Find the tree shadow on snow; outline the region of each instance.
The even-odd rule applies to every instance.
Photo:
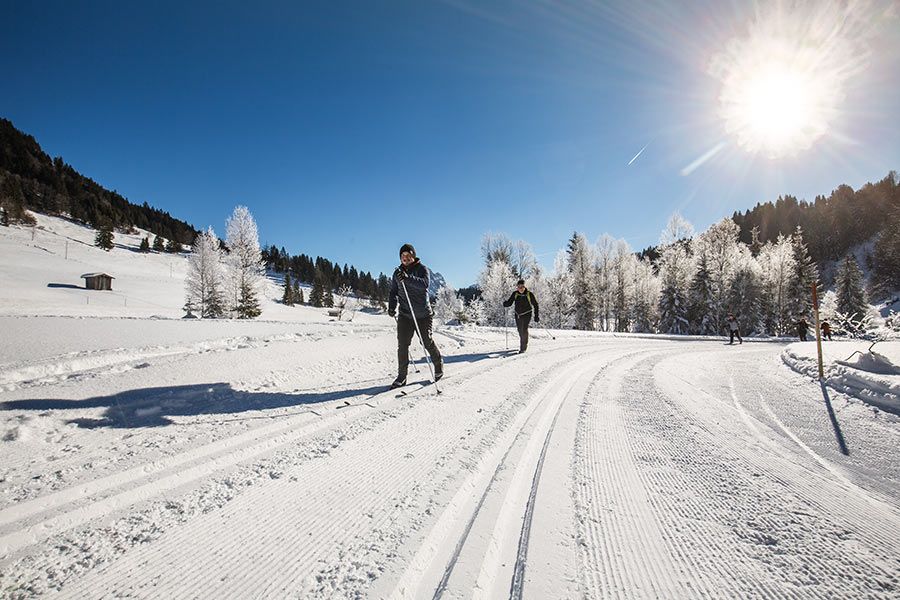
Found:
[[[850,454],[835,413],[833,409],[828,391],[824,381],[823,380],[820,384],[825,403],[830,420],[834,430],[836,439],[842,454],[846,455]]]
[[[108,427],[121,428],[154,427],[175,424],[171,416],[230,415],[238,413],[315,405],[328,402],[370,396],[387,390],[387,382],[383,385],[362,387],[315,393],[276,393],[233,390],[230,384],[220,383],[152,388],[144,388],[81,400],[53,399],[31,399],[0,402],[0,411],[27,410],[40,411],[106,408],[100,417],[73,418],[66,422],[88,429]],[[282,416],[276,413],[265,418]]]

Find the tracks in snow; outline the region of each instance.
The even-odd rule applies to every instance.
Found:
[[[712,388],[696,377],[683,381],[676,369],[660,367],[667,358],[652,357],[614,369],[605,390],[598,386],[598,397],[584,406],[575,463],[580,542],[580,575],[588,597],[629,598],[682,597],[831,597],[837,589],[845,596],[890,597],[898,592],[897,570],[900,542],[893,533],[900,524],[895,511],[887,507],[873,512],[873,506],[790,445],[769,440],[765,425],[747,413],[736,399],[729,403],[727,386]],[[694,368],[706,373],[713,365],[697,352]]]

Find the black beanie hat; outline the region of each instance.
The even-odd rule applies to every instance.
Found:
[[[415,249],[411,244],[405,243],[407,244],[402,245],[400,249],[399,254],[401,255],[405,252],[409,252],[415,259],[416,255]]]

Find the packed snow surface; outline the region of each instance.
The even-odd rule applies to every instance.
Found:
[[[875,345],[881,359],[850,356],[868,344],[826,343],[826,381],[817,381],[815,344],[656,338],[534,329],[528,353],[512,354],[503,329],[442,327],[435,337],[446,358],[445,380],[427,387],[428,367],[422,362],[403,395],[385,389],[396,369],[396,336],[391,318],[359,312],[352,322],[334,321],[322,310],[277,305],[278,288],[270,284],[259,321],[182,321],[184,257],[137,254],[138,235],[108,253],[90,247],[91,231],[43,217],[33,242],[29,230],[0,227],[0,597],[407,598],[897,598],[900,592],[900,419],[887,400],[896,393],[897,343]],[[117,277],[111,295],[79,289],[78,274],[103,270]],[[58,250],[70,239],[68,259]]]

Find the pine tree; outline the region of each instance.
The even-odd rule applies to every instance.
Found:
[[[294,293],[295,303],[299,304],[301,305],[305,303],[304,294],[303,290],[299,287],[299,283],[296,279],[294,282]]]
[[[576,329],[587,330],[594,330],[594,322],[598,307],[597,294],[595,289],[596,273],[594,266],[594,255],[592,250],[584,236],[576,232],[569,240],[567,249],[568,253],[568,271],[571,278],[571,286],[574,309],[574,324]]]
[[[876,242],[874,250],[874,264],[873,290],[875,294],[884,295],[900,289],[900,205],[888,217],[884,227]]]
[[[323,307],[325,291],[324,281],[324,277],[319,270],[316,270],[312,289],[310,296],[309,302],[311,306],[319,308]]]
[[[139,248],[140,252],[146,253],[150,251],[150,245],[148,236],[141,239],[140,247]]]
[[[251,283],[245,281],[241,285],[238,305],[236,311],[239,319],[251,319],[260,316],[261,310],[257,294]]]
[[[326,287],[323,292],[323,299],[322,301],[323,307],[330,308],[334,308],[334,297],[333,292],[330,288]]]
[[[735,316],[741,332],[745,335],[764,333],[764,320],[762,298],[762,275],[758,264],[753,258],[749,248],[745,247],[741,251],[746,253],[745,260],[737,267],[731,286],[729,302],[730,312]]]
[[[95,245],[109,252],[114,246],[114,238],[112,226],[108,223],[104,223],[99,228],[95,237]]]
[[[181,253],[183,250],[181,243],[174,239],[169,239],[166,244],[165,251],[168,253]]]
[[[165,252],[165,241],[160,235],[155,236],[152,246],[152,249],[157,252]]]
[[[294,306],[294,288],[292,284],[289,272],[286,272],[284,278],[284,291],[282,301],[284,305],[289,306]]]
[[[808,317],[812,307],[812,284],[818,282],[818,268],[810,256],[806,245],[803,240],[802,229],[798,225],[791,238],[791,242],[794,261],[795,271],[790,291],[791,299],[791,310],[796,317]]]
[[[868,310],[867,302],[863,284],[863,277],[856,260],[852,254],[848,254],[840,265],[836,278],[835,291],[838,311],[849,317],[853,321],[860,321],[866,314]]]
[[[700,255],[697,264],[697,269],[690,284],[689,293],[689,307],[688,316],[691,328],[694,333],[702,335],[715,335],[719,333],[715,329],[714,323],[711,317],[713,299],[713,295],[710,272],[708,266],[708,261],[705,253]]]

